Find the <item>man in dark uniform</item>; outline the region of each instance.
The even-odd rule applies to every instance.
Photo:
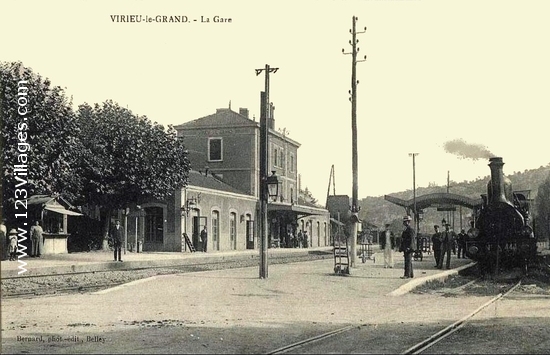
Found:
[[[208,236],[207,230],[207,226],[205,224],[200,234],[201,240],[202,250],[203,252],[207,252]]]
[[[115,225],[110,231],[110,237],[113,243],[114,253],[114,261],[118,261],[122,262],[121,255],[121,248],[124,237],[123,231],[119,220],[116,220]],[[117,260],[117,256],[118,254],[118,258]]]
[[[405,216],[403,219],[403,224],[405,228],[402,233],[400,249],[398,249],[404,253],[405,266],[404,264],[404,276],[400,278],[413,278],[414,276],[412,262],[412,256],[416,248],[416,232],[410,225],[412,218],[409,216]]]
[[[465,229],[462,229],[460,233],[459,233],[457,237],[458,253],[457,258],[466,258],[465,254],[466,242],[466,237],[467,237]]]
[[[434,230],[435,232],[432,237],[432,243],[435,261],[436,263],[435,267],[438,267],[440,258],[441,256],[441,234],[439,230],[439,226],[438,225],[434,225]]]
[[[439,270],[443,268],[443,260],[445,259],[445,255],[447,256],[446,263],[446,269],[450,269],[450,263],[451,257],[452,247],[456,239],[456,234],[450,230],[450,225],[448,222],[445,226],[445,231],[441,233],[441,241],[442,239],[441,247],[441,254],[438,266]]]

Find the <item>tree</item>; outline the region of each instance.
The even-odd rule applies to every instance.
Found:
[[[537,235],[538,237],[543,236],[550,237],[550,173],[545,181],[539,185],[535,206],[536,208],[535,223]]]
[[[75,173],[79,150],[78,129],[71,102],[66,96],[62,88],[58,86],[52,86],[50,80],[35,73],[20,62],[0,62],[0,96],[2,152],[3,166],[2,199],[3,209],[2,214],[9,219],[14,215],[14,200],[24,200],[35,194],[53,194],[62,193],[67,199],[72,200],[78,192],[80,185],[79,175]]]
[[[177,189],[186,186],[190,167],[187,151],[182,140],[176,137],[176,132],[171,125],[166,129],[156,122],[152,123],[146,116],[139,116],[109,100],[100,105],[96,103],[93,107],[87,104],[79,106],[77,117],[81,133],[83,166],[82,173],[84,180],[82,199],[88,203],[100,206],[106,213],[107,218],[104,231],[106,236],[111,210],[125,208],[132,204],[138,204],[147,199],[163,200]]]
[[[299,193],[299,200],[301,200],[305,203],[315,205],[317,204],[317,199],[313,197],[313,196],[308,187],[305,187],[305,190],[300,190]]]

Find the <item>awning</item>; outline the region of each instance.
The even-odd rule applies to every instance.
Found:
[[[329,212],[325,209],[306,206],[293,204],[289,204],[269,203],[268,206],[268,211],[292,212],[299,216],[320,215],[328,214]]]
[[[61,205],[49,204],[51,205],[45,205],[44,208],[46,210],[52,211],[58,213],[66,215],[77,216],[82,216],[83,214],[76,212],[68,210]]]

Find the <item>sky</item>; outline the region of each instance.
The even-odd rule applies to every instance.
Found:
[[[259,121],[260,93],[264,88],[264,74],[256,75],[255,70],[268,66],[279,69],[270,75],[270,100],[275,105],[275,128],[286,129],[292,139],[300,143],[297,160],[302,188],[307,187],[318,200],[325,201],[332,164],[335,172],[335,193],[352,196],[352,142],[350,94],[352,58],[341,51],[350,52],[352,16],[357,16],[359,59],[366,55],[366,61],[357,63],[358,195],[360,199],[413,189],[413,160],[410,154],[414,152],[414,176],[417,188],[435,184],[446,190],[447,176],[456,183],[490,175],[485,154],[473,160],[461,154],[470,148],[504,158],[506,174],[548,165],[548,130],[550,114],[550,90],[549,1],[493,0],[391,0],[169,1],[136,0],[132,1],[28,1],[0,0],[3,15],[0,27],[3,36],[0,61],[19,61],[64,88],[74,105],[100,103],[110,99],[163,125],[176,125],[215,113],[217,108],[247,109]],[[186,23],[145,22],[145,17],[178,16],[189,19]],[[121,22],[121,15],[141,15],[141,22]],[[232,21],[213,22],[215,16]]]

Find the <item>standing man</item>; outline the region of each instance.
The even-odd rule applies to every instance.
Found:
[[[208,239],[207,226],[205,225],[202,230],[200,234],[202,246],[202,250],[203,252],[207,252],[207,243]]]
[[[110,237],[112,241],[114,250],[114,261],[118,261],[122,262],[121,255],[121,249],[123,238],[124,240],[123,230],[118,219],[115,222],[115,226],[111,229],[110,233]],[[117,260],[117,256],[118,254],[118,258]]]
[[[442,269],[443,265],[443,261],[446,255],[447,256],[446,263],[446,269],[450,269],[450,264],[452,248],[456,238],[456,234],[450,230],[450,225],[448,222],[445,226],[445,231],[441,235],[441,241],[442,239],[441,248],[441,254],[438,266],[439,269]]]
[[[380,246],[383,251],[384,255],[384,268],[393,268],[394,264],[393,259],[393,249],[395,246],[395,238],[393,233],[390,229],[390,224],[385,224],[385,231],[383,231],[380,237]]]
[[[41,226],[40,225],[38,220],[36,220],[34,225],[32,226],[30,230],[31,240],[31,257],[40,257],[41,255],[43,239],[43,230]]]
[[[462,258],[466,258],[465,254],[466,244],[466,237],[467,237],[465,229],[462,229],[460,233],[458,234],[457,239],[458,249],[458,253],[457,258],[461,258],[461,254],[462,256]]]
[[[7,228],[5,224],[5,219],[3,218],[1,222],[0,229],[0,239],[1,245],[0,243],[1,249],[1,260],[7,260],[9,255],[8,250],[9,240],[7,234]]]
[[[410,278],[414,277],[412,261],[412,256],[416,248],[416,232],[410,225],[412,218],[408,215],[403,218],[404,231],[402,232],[400,249],[398,249],[404,253],[404,275],[402,279]]]
[[[441,234],[439,230],[439,226],[438,225],[434,225],[434,230],[435,232],[432,237],[432,246],[434,254],[435,261],[436,263],[435,267],[438,267],[441,256]]]

